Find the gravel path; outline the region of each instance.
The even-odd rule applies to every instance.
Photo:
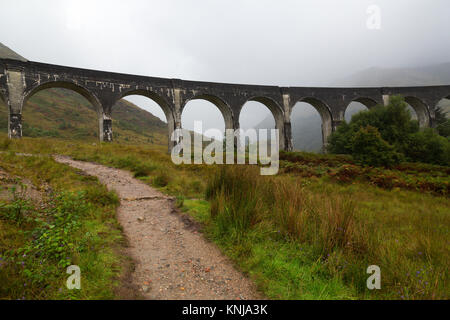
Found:
[[[257,292],[253,283],[241,273],[234,268],[232,264],[218,249],[215,245],[205,240],[203,236],[197,231],[192,222],[176,212],[173,203],[173,198],[167,196],[134,178],[129,172],[93,163],[77,161],[61,156],[55,156],[55,160],[79,169],[90,175],[95,176],[110,189],[116,191],[120,198],[121,204],[118,210],[117,217],[129,242],[128,254],[134,260],[135,269],[131,276],[132,285],[140,291],[140,295],[147,299],[252,299],[263,299],[262,295]]]

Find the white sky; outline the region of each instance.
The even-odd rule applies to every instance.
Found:
[[[335,80],[370,67],[409,67],[450,61],[450,0],[271,0],[172,0],[150,1],[129,0],[125,1],[109,0],[0,0],[0,41],[29,60],[86,68],[152,76],[222,82],[264,84],[288,86],[314,86],[328,85]],[[207,127],[223,128],[223,120],[218,111],[204,101],[192,101],[187,107],[195,111],[183,114],[183,126],[192,130],[194,119],[207,120]],[[381,9],[381,30],[367,29],[367,8],[374,3]],[[259,109],[258,103],[249,103],[248,109],[257,109],[252,115],[244,114],[243,127],[262,120],[267,113]],[[131,97],[133,102],[163,118],[163,112],[148,99]]]

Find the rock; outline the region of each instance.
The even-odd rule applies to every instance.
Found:
[[[142,286],[142,290],[145,294],[146,293],[150,290],[150,287],[146,285]]]
[[[143,222],[144,221],[144,217],[142,216],[141,216],[136,219],[140,222]]]

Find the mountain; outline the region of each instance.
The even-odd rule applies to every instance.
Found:
[[[330,82],[329,86],[339,87],[354,86],[374,86],[378,87],[387,86],[412,86],[435,85],[446,85],[450,84],[450,62],[441,64],[412,68],[370,68],[354,74],[348,77],[336,81]],[[322,150],[321,118],[317,112],[296,112],[297,106],[293,112],[291,117],[292,133],[294,149],[303,151],[318,152]],[[366,109],[363,105],[355,102],[347,109],[345,116],[346,121],[350,121],[352,115]],[[269,129],[273,127],[273,120],[270,114],[261,122],[255,126],[256,129],[265,128]],[[444,99],[438,105],[450,116],[450,100]]]
[[[70,90],[55,88],[41,91],[30,98],[23,110],[23,136],[35,137],[48,136],[69,139],[98,140],[98,118],[96,110],[84,97]],[[151,143],[167,145],[167,124],[151,114],[122,98],[113,108],[112,116],[113,120],[113,130],[114,140],[124,143]],[[8,120],[7,108],[4,103],[0,100],[0,131],[6,133]]]
[[[366,69],[349,76],[330,83],[333,86],[413,86],[436,85],[450,85],[450,62],[440,64],[410,68],[381,68],[375,67]]]

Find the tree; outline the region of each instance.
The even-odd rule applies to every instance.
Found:
[[[411,115],[408,110],[403,98],[394,96],[390,98],[390,103],[386,106],[378,105],[367,111],[361,112],[353,116],[349,124],[345,122],[330,136],[328,150],[333,153],[344,154],[350,154],[360,161],[367,161],[367,164],[384,163],[393,163],[403,158],[409,161],[416,161],[446,165],[450,165],[448,153],[450,148],[450,143],[448,139],[440,137],[432,130],[420,130],[417,121],[411,119]],[[394,152],[394,154],[389,154],[385,160],[376,161],[370,158],[376,154],[382,157],[382,152]],[[365,157],[362,152],[370,152],[369,156]],[[364,143],[371,143],[364,149]],[[376,128],[379,138],[375,132],[372,128]],[[358,143],[357,147],[354,143]],[[389,147],[393,147],[391,151]]]
[[[363,164],[374,166],[384,166],[388,167],[398,163],[404,158],[401,154],[395,151],[393,146],[386,142],[381,136],[377,128],[369,125],[359,129],[352,138],[352,155],[355,160]]]
[[[334,133],[329,137],[327,150],[332,153],[339,154],[352,154],[352,149],[351,140],[353,133],[353,127],[348,124],[344,121],[338,128],[337,132]]]
[[[417,161],[442,165],[450,165],[450,144],[447,138],[437,135],[431,128],[427,128],[422,131],[420,131],[409,136],[407,146],[404,153],[408,160]]]

